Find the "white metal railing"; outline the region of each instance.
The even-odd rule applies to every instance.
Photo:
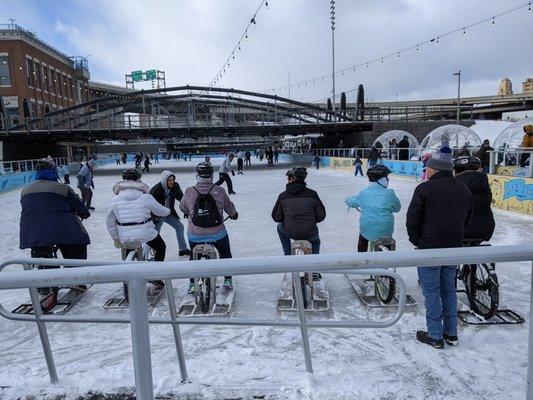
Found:
[[[11,174],[21,172],[29,172],[34,171],[35,166],[37,162],[43,160],[41,159],[20,160],[12,161],[0,161],[0,175]],[[53,160],[57,166],[64,165],[68,165],[68,158],[66,157],[53,158]]]
[[[533,148],[520,148],[504,148],[490,151],[489,173],[492,174],[496,173],[496,166],[511,166],[525,168],[524,177],[528,177],[533,178]]]
[[[85,323],[127,323],[131,324],[136,391],[136,397],[142,400],[153,399],[153,384],[150,347],[149,323],[172,325],[182,383],[188,381],[179,325],[186,324],[211,325],[300,327],[307,373],[312,374],[313,370],[308,337],[308,328],[324,327],[335,328],[381,328],[393,325],[401,318],[405,307],[406,293],[405,283],[398,274],[382,268],[396,268],[466,264],[481,262],[533,261],[533,246],[515,245],[507,246],[480,247],[364,253],[346,253],[299,256],[284,256],[174,262],[115,262],[76,260],[67,260],[70,266],[84,268],[70,268],[39,270],[29,270],[32,265],[64,265],[66,260],[25,258],[7,261],[0,265],[0,271],[9,265],[22,265],[27,271],[0,272],[0,290],[29,288],[35,315],[22,315],[10,313],[0,304],[0,315],[11,320],[32,321],[37,324],[50,377],[54,383],[58,379],[46,328],[46,322]],[[230,275],[234,276],[247,275],[290,273],[297,278],[299,273],[308,271],[327,273],[350,273],[388,275],[397,280],[399,292],[399,302],[397,312],[387,320],[317,320],[307,321],[301,291],[296,290],[296,301],[298,309],[298,319],[215,318],[211,317],[200,318],[182,317],[177,316],[172,280],[193,277]],[[113,282],[127,282],[129,290],[129,316],[104,315],[99,317],[78,315],[64,316],[42,314],[36,288],[40,287],[111,283]],[[161,280],[165,282],[171,317],[149,317],[146,305],[146,281]],[[533,400],[533,331],[530,324],[529,334],[527,399]],[[530,309],[533,309],[533,295],[530,301]]]

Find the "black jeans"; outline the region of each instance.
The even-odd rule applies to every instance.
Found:
[[[226,182],[228,189],[228,193],[230,193],[230,194],[234,192],[233,189],[232,181],[228,173],[219,173],[219,180],[214,184],[218,186],[222,185],[223,182]]]
[[[229,236],[227,235],[215,242],[210,242],[217,250],[219,254],[219,259],[227,259],[232,257],[230,246]],[[190,250],[191,250],[190,260],[193,260],[193,249],[198,245],[204,244],[207,242],[195,242],[189,241]],[[225,276],[224,279],[231,279],[231,276]],[[190,282],[194,284],[194,279],[190,278]]]
[[[64,259],[87,259],[87,245],[58,245],[57,248],[61,253]],[[55,258],[54,250],[54,246],[50,245],[52,246],[36,247],[31,248],[31,258]],[[52,288],[38,288],[38,293],[45,295],[49,293],[51,289],[57,290],[59,288],[56,287]],[[37,266],[38,269],[52,269],[59,268],[58,266]],[[66,269],[70,266],[65,265]]]
[[[368,248],[369,240],[365,238],[361,235],[359,235],[358,246],[358,252],[367,252],[368,250]]]
[[[154,261],[164,261],[166,252],[166,245],[164,241],[160,235],[159,234],[152,240],[147,242],[147,245],[151,247],[155,252]]]

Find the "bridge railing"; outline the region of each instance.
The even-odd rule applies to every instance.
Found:
[[[126,323],[131,324],[136,395],[140,400],[153,399],[153,383],[151,361],[149,323],[172,325],[182,383],[188,381],[185,356],[179,326],[184,324],[213,325],[298,327],[301,334],[306,370],[310,374],[314,373],[307,329],[320,327],[337,328],[383,328],[397,323],[404,312],[406,297],[405,283],[399,275],[383,268],[402,268],[418,266],[434,266],[511,261],[533,261],[533,247],[521,245],[510,246],[478,247],[366,253],[346,253],[300,256],[284,256],[173,262],[96,262],[77,260],[68,260],[74,268],[30,270],[33,264],[59,266],[65,260],[39,259],[18,259],[7,261],[0,265],[0,271],[9,265],[22,265],[26,271],[0,272],[0,290],[29,289],[35,315],[12,314],[0,305],[0,315],[11,320],[32,321],[37,324],[45,357],[52,383],[58,380],[46,326],[48,322],[61,323]],[[326,273],[352,273],[382,275],[390,276],[397,280],[399,291],[399,304],[396,313],[386,320],[307,320],[303,306],[303,295],[298,289],[295,293],[299,319],[212,318],[181,317],[177,315],[172,280],[193,277],[230,275],[234,276],[291,273],[294,279],[298,279],[299,273],[307,271]],[[47,315],[42,313],[36,288],[43,287],[109,283],[126,282],[129,289],[129,316],[121,315],[86,316],[78,315],[67,316]],[[149,317],[146,305],[146,283],[153,280],[164,280],[170,312],[170,317]],[[533,331],[530,325],[528,356],[527,386],[528,399],[533,400],[533,351]],[[530,297],[530,310],[533,305],[533,296]]]
[[[43,159],[31,159],[27,160],[3,161],[0,161],[0,175],[11,174],[21,172],[30,172],[35,170],[36,163]],[[62,165],[68,165],[68,157],[59,157],[57,158],[53,158],[53,160],[58,167]]]

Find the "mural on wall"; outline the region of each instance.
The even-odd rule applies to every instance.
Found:
[[[524,214],[533,215],[533,179],[527,178],[518,178],[493,175],[489,175],[490,186],[492,193],[492,205],[503,210],[522,213]]]
[[[508,176],[526,177],[528,172],[528,169],[524,167],[508,166],[496,166],[495,172],[497,175]]]

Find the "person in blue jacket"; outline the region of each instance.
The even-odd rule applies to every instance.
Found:
[[[387,188],[389,181],[388,175],[392,172],[384,165],[378,165],[368,169],[367,173],[370,183],[368,187],[360,191],[357,195],[346,198],[345,203],[351,208],[355,208],[359,209],[361,213],[360,222],[360,232],[358,244],[358,252],[367,252],[369,241],[373,241],[382,236],[392,236],[394,229],[394,218],[393,213],[400,211],[401,207],[400,201],[393,190]]]

